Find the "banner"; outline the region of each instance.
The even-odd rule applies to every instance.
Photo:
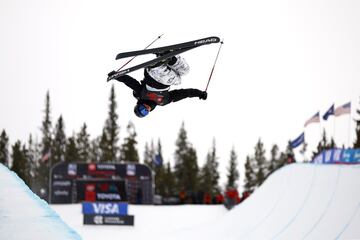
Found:
[[[128,213],[128,204],[124,202],[117,203],[111,202],[83,202],[82,205],[82,213],[85,214],[96,214],[117,215],[127,215]]]
[[[102,215],[90,214],[92,215],[86,214],[88,215],[84,215],[83,220],[83,224],[90,225],[122,225],[133,226],[134,224],[134,216],[130,215],[124,216]]]
[[[329,149],[331,150],[326,150],[324,151],[314,158],[313,163],[322,164],[360,164],[360,149]]]

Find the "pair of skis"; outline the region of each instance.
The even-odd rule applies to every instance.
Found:
[[[220,42],[220,38],[213,36],[214,37],[209,37],[196,40],[182,43],[178,44],[155,48],[120,53],[116,56],[116,60],[129,57],[148,54],[156,54],[167,53],[156,58],[151,60],[123,70],[120,69],[108,77],[107,82],[113,79],[127,74],[134,71],[154,65],[158,63],[174,56],[185,52],[198,47],[201,46]]]

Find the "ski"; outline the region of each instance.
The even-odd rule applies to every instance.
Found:
[[[187,51],[195,48],[202,45],[199,44],[191,47],[190,47],[178,49],[170,52],[164,55],[158,57],[149,61],[143,63],[126,69],[118,71],[114,74],[108,77],[107,80],[108,81],[127,74],[131,72],[135,71],[139,69],[148,67],[149,66],[153,65],[169,58]]]
[[[196,47],[213,43],[217,43],[220,42],[220,38],[219,38],[215,36],[211,36],[213,37],[209,37],[191,41],[167,46],[149,49],[140,50],[136,51],[125,52],[117,54],[116,59],[116,60],[133,56],[148,54],[152,54],[161,53],[167,51],[172,51],[185,48],[189,48]]]

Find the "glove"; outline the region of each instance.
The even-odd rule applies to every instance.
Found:
[[[200,94],[199,99],[206,100],[207,98],[207,92],[206,91],[202,91]]]

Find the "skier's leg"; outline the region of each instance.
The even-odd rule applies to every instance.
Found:
[[[181,78],[179,74],[175,71],[165,64],[152,68],[147,68],[146,70],[149,75],[156,81],[162,84],[167,85],[179,85],[181,82]]]

